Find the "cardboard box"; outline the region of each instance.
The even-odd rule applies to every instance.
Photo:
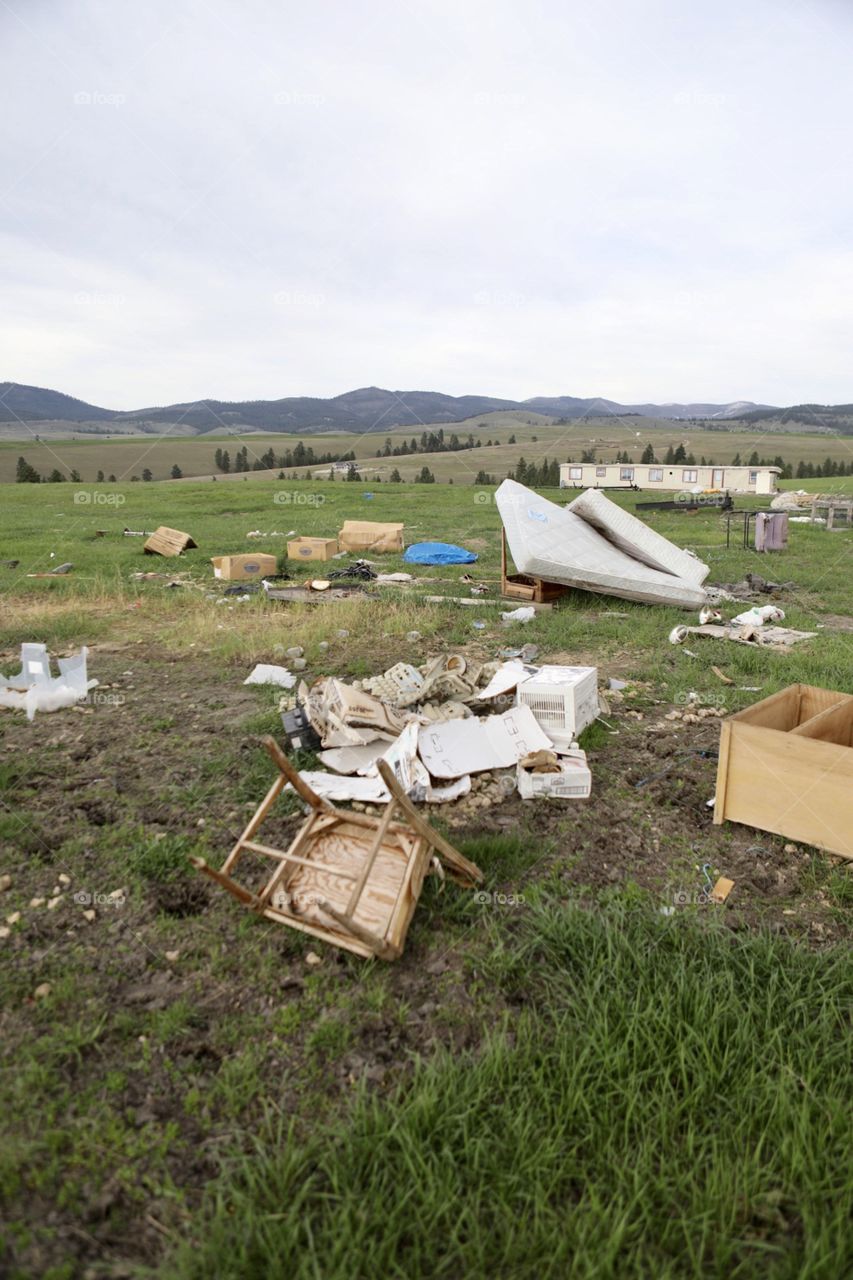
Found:
[[[148,554],[157,554],[168,557],[179,556],[186,548],[196,548],[197,544],[189,534],[166,526],[160,526],[154,533],[149,536],[143,547],[144,552]]]
[[[288,559],[312,561],[323,561],[331,559],[339,550],[337,539],[332,539],[302,536],[287,542],[287,551]]]
[[[349,520],[344,522],[338,538],[341,550],[352,552],[399,553],[404,550],[403,533],[404,524],[400,523],[383,523]]]
[[[224,580],[259,580],[267,576],[277,574],[277,557],[269,554],[250,554],[248,555],[233,555],[213,557],[214,577]]]
[[[569,799],[588,798],[591,793],[592,777],[587,764],[585,752],[581,749],[575,749],[569,755],[559,757],[560,773],[538,773],[524,768],[520,762],[517,766],[517,790],[522,799],[540,798],[550,798]]]
[[[729,819],[853,859],[853,696],[797,683],[722,721],[714,815],[715,825]]]

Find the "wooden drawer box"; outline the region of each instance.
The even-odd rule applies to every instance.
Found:
[[[791,686],[722,721],[714,818],[716,824],[731,820],[853,859],[853,695],[800,684]]]

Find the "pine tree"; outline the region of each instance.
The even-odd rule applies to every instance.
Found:
[[[396,483],[400,483],[402,479],[399,469],[395,467],[392,471],[389,478],[390,481]]]
[[[182,478],[183,473],[180,467],[176,464],[174,464],[171,469],[171,473],[170,474],[172,479],[177,479]]]
[[[16,478],[16,483],[37,483],[41,481],[41,476],[27,461],[22,455],[17,459]]]
[[[641,459],[641,464],[652,464],[656,462],[654,450],[650,441],[646,446],[642,454]]]

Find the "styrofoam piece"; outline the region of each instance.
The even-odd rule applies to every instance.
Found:
[[[21,647],[21,671],[12,677],[0,677],[0,706],[25,711],[29,721],[34,718],[36,711],[52,712],[72,705],[84,698],[99,682],[95,679],[87,679],[87,662],[88,650],[84,645],[78,654],[58,660],[59,676],[55,677],[50,674],[50,659],[46,646],[38,643],[23,643]]]
[[[257,684],[272,684],[287,689],[293,688],[296,684],[296,676],[283,666],[271,664],[257,664],[244,681],[244,685]]]
[[[573,667],[554,665],[543,665],[532,675],[520,683],[516,690],[516,705],[529,708],[542,730],[558,747],[569,748],[574,740],[598,715],[597,669],[593,667]]]
[[[652,568],[674,575],[698,586],[707,578],[710,569],[691,552],[681,549],[648,526],[644,522],[615,503],[599,490],[588,489],[567,505],[569,510],[580,516],[624,552]]]
[[[697,609],[706,603],[706,593],[695,584],[647,566],[614,545],[576,513],[556,505],[513,480],[505,480],[495,492],[495,499],[505,530],[512,557],[519,572],[559,584],[636,601]]]
[[[784,621],[785,615],[783,610],[773,605],[755,606],[735,616],[732,620],[733,624],[761,626],[768,622]]]
[[[365,679],[361,683],[363,689],[382,700],[395,704],[400,700],[404,702],[416,700],[424,685],[424,676],[410,663],[398,662],[381,675]]]

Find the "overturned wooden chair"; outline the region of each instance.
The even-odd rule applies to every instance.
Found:
[[[280,773],[219,871],[194,856],[191,863],[256,913],[363,956],[389,960],[399,958],[433,853],[440,859],[451,877],[466,888],[482,882],[482,874],[420,816],[384,760],[377,766],[392,798],[380,818],[339,809],[318,794],[301,778],[275,740],[267,735],[262,741]],[[254,839],[287,782],[311,808],[306,821],[286,850],[279,850]],[[256,890],[245,886],[232,877],[241,859],[247,853],[271,860],[273,871]]]

